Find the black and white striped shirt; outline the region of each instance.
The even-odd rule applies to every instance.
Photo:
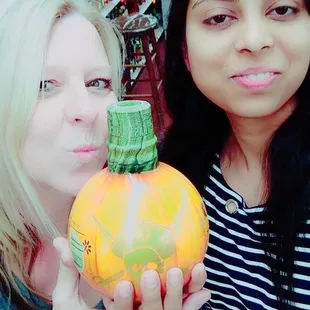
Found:
[[[210,226],[210,243],[204,260],[208,277],[205,287],[211,291],[212,296],[205,309],[229,309],[240,310],[247,309],[254,310],[259,309],[266,310],[277,309],[275,292],[275,288],[271,279],[271,271],[266,262],[266,257],[261,240],[260,228],[261,220],[256,220],[261,212],[266,212],[264,207],[254,207],[248,208],[242,197],[228,186],[223,177],[220,168],[219,159],[217,155],[211,170],[209,178],[205,188],[204,200],[208,215]],[[295,303],[291,309],[310,309],[310,219],[308,219],[304,234],[298,237],[296,251],[296,273],[294,274],[296,298]]]

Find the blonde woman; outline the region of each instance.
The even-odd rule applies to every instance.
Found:
[[[0,18],[0,139],[0,253],[1,257],[0,278],[0,309],[76,309],[104,308],[98,302],[103,298],[78,276],[77,271],[69,263],[70,259],[65,237],[69,212],[74,198],[86,181],[103,167],[106,160],[106,107],[117,100],[120,89],[122,61],[120,52],[121,44],[116,31],[85,0],[15,0]],[[184,293],[191,293],[184,302],[182,298],[183,288],[181,270],[172,268],[167,286],[168,292],[163,302],[160,297],[157,274],[146,272],[143,276],[153,283],[153,288],[144,287],[142,309],[188,309],[198,309],[209,297],[209,293],[201,290],[205,279],[204,267],[200,264],[194,267],[191,281]],[[123,282],[118,287],[113,301],[103,297],[107,309],[122,310],[133,309],[131,283]],[[60,255],[63,261],[60,265]]]

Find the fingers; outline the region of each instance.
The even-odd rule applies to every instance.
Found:
[[[191,279],[189,283],[185,286],[184,291],[185,294],[189,294],[194,293],[200,291],[203,287],[206,281],[207,277],[206,270],[205,272],[205,267],[203,263],[199,263],[194,266],[191,273]]]
[[[131,283],[127,281],[123,281],[119,282],[116,288],[114,296],[114,302],[109,299],[105,298],[103,299],[106,309],[111,310],[133,310],[133,302],[134,292],[133,287]]]
[[[167,310],[178,310],[182,308],[183,285],[183,274],[180,268],[172,268],[168,271],[167,278],[166,291],[166,295],[164,301],[164,309]]]
[[[193,293],[188,296],[184,303],[183,294],[183,274],[180,268],[172,268],[167,272],[166,295],[163,302],[161,295],[161,287],[158,273],[150,269],[142,274],[141,284],[142,304],[140,305],[139,310],[198,310],[210,299],[210,293],[206,290],[202,288],[206,279],[206,274],[204,264],[197,264],[192,271],[192,278],[188,286],[188,292]],[[103,297],[103,301],[107,310],[133,310],[133,303],[134,291],[130,282],[125,281],[121,281],[118,285],[115,292],[114,301],[106,297]]]
[[[142,304],[140,308],[140,309],[147,310],[161,310],[163,309],[160,285],[160,281],[159,276],[157,272],[152,270],[148,270],[143,273],[141,281],[141,282]]]
[[[199,310],[211,297],[211,295],[209,291],[205,289],[201,289],[201,290],[188,296],[184,302],[182,310]]]
[[[53,305],[62,304],[73,298],[78,299],[78,292],[79,274],[76,268],[74,267],[69,246],[67,239],[63,238],[56,238],[53,242],[54,247],[56,248],[60,255],[60,265],[59,272],[55,288],[52,295]]]
[[[104,296],[102,296],[102,299],[105,309],[110,310],[115,310],[114,305],[114,301],[108,297]]]

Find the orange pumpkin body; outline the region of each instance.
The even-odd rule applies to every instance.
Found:
[[[143,272],[148,269],[154,269],[159,273],[162,284],[162,293],[165,293],[166,274],[168,269],[176,266],[182,269],[184,274],[184,284],[189,281],[192,267],[203,260],[208,245],[209,235],[209,225],[206,212],[201,197],[196,189],[185,176],[170,166],[160,162],[155,170],[134,174],[120,174],[112,173],[106,168],[91,178],[82,189],[75,201],[70,214],[68,235],[75,264],[82,275],[91,285],[103,294],[112,298],[117,284],[121,280],[126,279],[133,283],[135,290],[135,299],[138,303],[141,299],[140,288],[140,279]]]

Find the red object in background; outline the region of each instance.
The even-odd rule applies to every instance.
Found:
[[[126,1],[126,5],[128,12],[128,14],[132,14],[139,13],[139,5],[137,0],[128,0]]]

